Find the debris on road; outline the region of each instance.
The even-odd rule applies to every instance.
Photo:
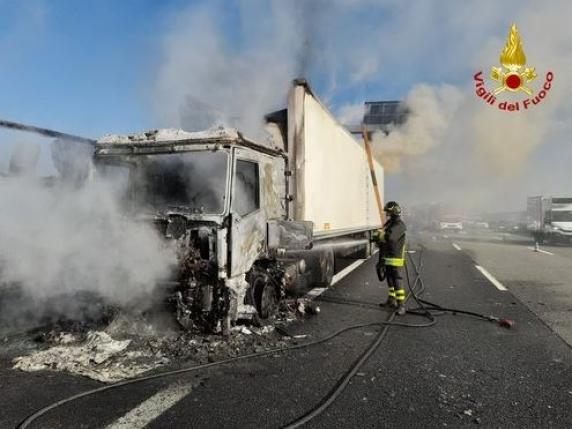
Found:
[[[27,356],[18,357],[14,359],[14,368],[29,372],[51,369],[59,371],[65,371],[89,377],[104,382],[111,382],[135,376],[149,369],[151,365],[130,365],[128,357],[141,357],[126,351],[132,340],[119,341],[114,339],[106,333],[101,331],[90,331],[84,341],[78,343],[74,341],[73,335],[68,333],[59,333],[58,338],[61,344],[44,350],[39,350]],[[123,358],[121,362],[111,360],[115,355]]]
[[[59,327],[55,326],[34,333],[34,347],[22,350],[20,355],[12,360],[14,369],[29,372],[49,370],[66,372],[91,378],[106,383],[115,382],[134,377],[166,365],[195,365],[222,360],[230,357],[287,346],[289,341],[307,337],[303,334],[292,337],[284,337],[274,325],[256,326],[239,325],[232,328],[230,336],[226,337],[214,334],[210,335],[199,332],[194,332],[154,325],[157,321],[150,322],[141,316],[119,313],[106,325],[95,328],[91,325],[82,326],[80,322],[73,325],[66,323]],[[274,322],[281,325],[297,319],[295,312],[282,312]]]

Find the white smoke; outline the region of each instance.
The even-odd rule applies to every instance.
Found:
[[[373,138],[374,152],[381,161],[388,174],[402,169],[402,162],[406,159],[419,157],[434,149],[444,140],[454,114],[459,108],[463,96],[459,89],[449,85],[437,87],[422,84],[415,87],[404,101],[409,112],[407,121],[403,125],[391,130],[388,135],[381,131],[374,133]]]
[[[291,9],[281,3],[273,3],[268,18],[254,7],[246,5],[240,7],[249,10],[240,17],[243,21],[238,23],[244,30],[240,40],[230,40],[224,31],[225,25],[224,12],[214,6],[193,6],[177,14],[172,31],[165,40],[164,47],[165,59],[160,67],[155,99],[159,115],[165,123],[191,131],[205,129],[214,124],[222,124],[228,126],[239,126],[247,134],[259,134],[263,121],[263,114],[282,106],[290,80],[295,76],[296,51],[301,42],[296,31],[298,24]],[[213,3],[222,8],[222,3]]]
[[[79,316],[79,302],[76,309],[67,299],[58,304],[58,297],[73,296],[79,292],[87,292],[109,304],[135,307],[143,305],[151,295],[158,280],[167,278],[173,258],[170,252],[162,246],[162,242],[150,224],[135,222],[123,215],[115,183],[99,181],[81,186],[58,183],[50,187],[36,178],[28,177],[0,177],[0,199],[2,206],[0,213],[0,289],[10,285],[16,285],[25,298],[18,313],[24,316],[25,310],[35,306],[33,313],[39,319],[46,310],[74,317]],[[6,312],[10,302],[0,296],[1,311]],[[1,323],[19,323],[0,316]]]
[[[364,112],[364,106],[363,102],[357,102],[359,103],[346,104],[342,106],[337,110],[336,115],[338,119],[342,124],[350,126],[357,126],[362,123]]]
[[[390,166],[398,162],[401,168],[398,174],[388,176],[388,194],[412,203],[436,201],[443,201],[464,209],[492,211],[524,209],[527,195],[570,195],[569,184],[572,176],[565,160],[570,158],[571,150],[568,144],[571,127],[572,110],[568,101],[572,91],[572,46],[569,42],[566,16],[572,12],[572,5],[565,2],[548,3],[539,8],[531,2],[524,2],[515,16],[509,16],[503,24],[480,37],[481,48],[472,52],[468,49],[465,57],[474,69],[470,70],[448,61],[453,71],[466,74],[468,84],[456,87],[457,96],[442,98],[435,96],[433,109],[413,108],[414,113],[409,124],[389,137],[386,145],[381,142],[381,152],[398,147],[398,160],[389,158]],[[553,71],[555,76],[552,89],[542,103],[528,110],[519,112],[506,112],[486,104],[476,96],[472,76],[479,69],[487,78],[491,65],[498,65],[498,57],[504,45],[510,24],[514,19],[523,38],[528,65],[536,67],[538,77],[531,85],[538,92],[544,82],[546,71]],[[440,123],[434,134],[423,128],[426,122],[439,117],[444,110],[448,121]],[[524,99],[527,95],[512,96],[505,93],[498,99]],[[419,103],[413,91],[408,99],[412,107]],[[486,85],[489,90],[494,89],[495,83],[486,78]],[[467,21],[472,8],[463,5]],[[425,149],[421,152],[410,151],[411,146]],[[434,95],[438,94],[438,87],[433,86]]]
[[[269,1],[238,1],[231,8],[227,2],[215,1],[191,5],[182,11],[177,9],[169,23],[169,31],[163,42],[163,59],[158,68],[153,100],[158,116],[164,125],[193,130],[204,129],[215,123],[238,127],[249,135],[259,136],[265,114],[285,107],[287,92],[292,79],[304,76],[323,91],[321,95],[326,101],[338,91],[375,78],[381,61],[378,55],[372,55],[368,47],[360,44],[360,35],[353,31],[361,19],[353,12],[359,12],[364,2],[315,0]]]
[[[416,84],[405,99],[412,113],[407,124],[386,136],[378,133],[374,139],[375,150],[388,171],[386,196],[413,204],[428,202],[444,202],[464,209],[489,211],[524,209],[527,194],[570,195],[569,185],[572,175],[566,160],[570,159],[572,149],[568,143],[572,125],[569,98],[572,94],[572,46],[569,41],[569,26],[567,17],[572,11],[572,4],[562,1],[545,2],[540,6],[533,1],[508,3],[485,2],[473,5],[452,1],[447,8],[436,8],[434,2],[413,2],[407,10],[398,10],[389,24],[377,33],[378,38],[393,30],[391,41],[379,44],[378,51],[385,62],[381,71],[399,86],[404,79],[415,82],[409,74],[415,70],[417,82],[422,75],[427,81],[452,82],[446,85],[432,83]],[[485,75],[487,88],[493,90],[496,84],[488,79],[491,66],[498,64],[511,22],[516,22],[523,40],[528,66],[535,66],[539,77],[530,85],[538,92],[542,86],[547,71],[554,71],[553,87],[544,101],[533,108],[516,113],[501,111],[486,104],[476,96],[472,76],[479,69]],[[525,99],[525,93],[513,97],[505,92],[499,99]],[[385,98],[367,95],[363,101]]]
[[[216,121],[241,128],[256,136],[265,113],[284,106],[289,80],[302,75],[309,79],[319,96],[338,113],[342,122],[354,126],[361,109],[356,101],[406,98],[412,112],[409,124],[386,137],[376,136],[377,151],[388,168],[387,195],[414,203],[447,199],[478,205],[519,208],[528,194],[541,192],[558,193],[569,192],[564,186],[572,177],[564,161],[571,155],[566,142],[569,131],[571,110],[567,101],[572,93],[572,57],[567,16],[572,12],[572,4],[559,0],[545,2],[540,5],[532,0],[497,2],[491,0],[473,4],[451,1],[421,0],[410,2],[357,0],[307,1],[236,2],[234,9],[221,2],[198,3],[177,12],[164,43],[164,60],[159,67],[155,89],[155,107],[165,125],[202,128]],[[511,22],[517,22],[529,63],[540,73],[535,85],[540,85],[546,70],[555,72],[554,88],[542,105],[533,110],[512,114],[495,110],[474,96],[473,74],[480,69],[488,76],[491,66],[497,65]],[[377,89],[383,82],[384,92]]]

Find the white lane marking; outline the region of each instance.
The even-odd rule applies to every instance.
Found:
[[[334,285],[345,277],[361,265],[367,260],[365,259],[361,259],[354,262],[347,267],[345,268],[335,275],[333,277],[331,285],[333,286]]]
[[[478,265],[474,265],[497,289],[501,291],[507,291],[507,288],[495,278],[487,270],[482,267]]]
[[[452,245],[456,250],[461,251],[462,251],[461,247],[457,244],[456,243],[452,243]]]
[[[175,383],[156,393],[110,425],[105,429],[137,429],[146,427],[150,423],[169,409],[190,393],[194,386],[193,384],[182,384]]]
[[[529,250],[531,250],[535,251],[549,255],[555,256],[554,255],[554,253],[540,249],[536,249],[536,251],[534,247],[528,247]]]
[[[312,299],[320,295],[328,289],[326,288],[315,288],[311,290],[306,294],[306,298]]]

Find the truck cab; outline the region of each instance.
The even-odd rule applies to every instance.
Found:
[[[376,199],[383,189],[383,168],[376,159],[368,163],[364,141],[356,139],[336,119],[318,99],[306,81],[298,79],[292,82],[286,108],[269,114],[265,118],[269,135],[264,145],[253,141],[234,129],[216,128],[200,132],[167,129],[122,136],[106,136],[96,142],[94,158],[96,180],[110,180],[124,202],[126,212],[135,219],[154,224],[168,246],[177,253],[173,299],[176,303],[177,318],[185,327],[204,326],[212,330],[228,330],[233,322],[242,319],[266,318],[272,314],[279,299],[288,293],[313,284],[326,287],[332,282],[335,266],[335,247],[345,242],[351,251],[366,257],[371,255],[370,237],[382,225],[382,217]],[[372,180],[373,171],[378,180]]]
[[[537,242],[541,243],[545,241],[564,242],[572,242],[572,198],[564,197],[547,197],[537,196],[535,197],[529,197],[527,203],[527,228]]]
[[[286,159],[280,151],[258,145],[232,130],[220,130],[211,135],[203,133],[187,133],[172,140],[157,135],[126,140],[110,139],[98,142],[95,154],[95,180],[108,181],[121,197],[126,212],[135,219],[152,223],[165,240],[165,246],[171,246],[177,254],[176,266],[173,271],[176,282],[173,299],[176,304],[178,320],[187,327],[199,324],[213,330],[221,329],[221,321],[226,320],[226,325],[238,319],[267,316],[280,295],[295,284],[293,280],[302,272],[305,264],[283,257],[288,251],[301,250],[311,245],[312,223],[287,221],[287,200],[285,184]]]
[[[572,237],[572,204],[560,203],[553,203],[551,209],[546,212],[545,219],[545,225],[546,231],[555,237],[570,240]]]

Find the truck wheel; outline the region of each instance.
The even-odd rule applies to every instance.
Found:
[[[319,258],[319,264],[322,270],[321,280],[316,283],[319,287],[327,287],[331,285],[333,279],[334,273],[334,266],[335,262],[334,251],[331,249],[322,254]]]
[[[260,301],[260,311],[259,313],[263,319],[267,319],[275,314],[277,310],[278,306],[278,298],[275,287],[267,283],[263,289]]]
[[[254,294],[256,308],[260,319],[267,319],[273,315],[274,315],[278,307],[278,295],[275,287],[270,283],[265,275],[257,275],[251,282]]]

